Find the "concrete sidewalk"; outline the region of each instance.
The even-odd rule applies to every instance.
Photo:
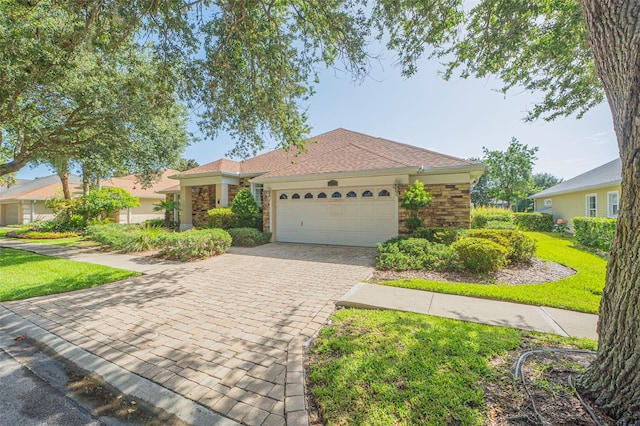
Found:
[[[62,246],[29,242],[14,239],[0,238],[0,247],[17,249],[31,252],[43,255],[96,264],[148,274],[158,273],[178,266],[183,265],[183,263],[142,256],[129,255],[110,252],[102,252],[94,247]]]
[[[336,302],[337,306],[378,309],[389,309],[426,314],[460,320],[556,334],[567,337],[582,337],[597,339],[596,327],[599,316],[554,308],[529,305],[454,295],[364,283],[359,283]]]

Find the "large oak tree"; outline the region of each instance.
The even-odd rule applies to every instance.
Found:
[[[299,144],[307,130],[303,102],[312,93],[318,65],[341,66],[358,78],[368,73],[367,39],[376,36],[396,52],[404,75],[413,75],[420,56],[436,57],[445,63],[445,79],[459,72],[464,77],[498,76],[505,84],[503,90],[524,89],[541,93],[541,100],[530,112],[528,119],[548,119],[575,114],[579,117],[606,98],[611,109],[622,163],[622,190],[618,224],[600,312],[598,358],[580,380],[581,387],[623,424],[640,423],[640,264],[640,216],[637,211],[640,200],[640,4],[639,0],[482,0],[467,3],[462,0],[153,0],[71,0],[63,2],[30,2],[0,1],[0,132],[0,155],[9,160],[0,165],[0,175],[14,171],[34,157],[58,153],[60,147],[83,143],[77,140],[58,137],[54,128],[48,133],[25,133],[19,129],[18,106],[26,117],[37,117],[29,129],[38,130],[40,116],[33,112],[59,99],[38,94],[38,87],[56,87],[74,67],[76,54],[83,49],[117,52],[122,43],[152,42],[157,66],[147,70],[151,75],[178,67],[182,73],[158,81],[177,84],[182,100],[199,111],[201,128],[209,137],[224,129],[236,138],[235,154],[247,155],[262,147],[265,137],[273,137],[285,145]],[[37,7],[49,7],[74,17],[60,32],[42,32],[7,21],[5,10],[22,7],[22,15]],[[37,100],[24,104],[22,94],[36,89]],[[36,145],[23,145],[26,135]],[[105,150],[115,141],[105,140]],[[7,24],[19,29],[7,32]],[[63,122],[76,119],[68,114]]]

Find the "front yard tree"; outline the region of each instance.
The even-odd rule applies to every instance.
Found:
[[[462,77],[498,76],[504,83],[503,90],[529,90],[542,92],[542,100],[530,110],[528,117],[550,119],[575,114],[579,117],[606,98],[611,109],[622,165],[622,187],[616,235],[613,244],[599,315],[599,345],[596,359],[579,379],[579,387],[595,399],[596,403],[623,424],[640,424],[640,262],[636,261],[640,248],[640,215],[637,211],[640,202],[640,70],[640,1],[617,0],[481,0],[470,8],[460,0],[414,2],[410,0],[379,0],[380,25],[387,30],[390,47],[399,50],[405,73],[415,73],[415,63],[429,44],[432,48],[430,54],[450,61],[445,72],[446,79],[461,69]]]
[[[506,201],[509,209],[518,198],[527,197],[534,184],[532,172],[533,167],[536,157],[537,147],[530,148],[526,145],[521,143],[513,137],[507,151],[491,151],[483,147],[484,155],[482,161],[487,167],[485,173],[487,180],[488,193],[493,199]]]
[[[432,194],[426,190],[423,183],[419,181],[415,181],[414,184],[409,185],[408,189],[403,196],[401,203],[401,207],[405,208],[410,212],[410,216],[405,219],[405,224],[409,232],[411,232],[423,225],[423,221],[420,215],[420,211],[425,207],[429,206],[432,201]]]
[[[94,219],[103,220],[111,217],[115,213],[128,208],[140,206],[139,199],[131,194],[127,191],[121,188],[113,187],[104,188],[91,190],[81,201],[81,206],[78,210],[79,213],[84,215],[87,219]]]

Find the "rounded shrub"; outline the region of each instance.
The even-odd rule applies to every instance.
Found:
[[[252,247],[265,244],[269,242],[272,234],[269,232],[261,232],[254,228],[231,228],[227,230],[232,239],[232,246]]]
[[[233,227],[235,222],[235,215],[232,211],[230,207],[224,207],[220,208],[215,208],[207,211],[208,219],[208,227],[213,228],[228,229]]]
[[[156,243],[159,250],[159,255],[170,259],[184,261],[205,258],[225,253],[231,245],[232,239],[228,232],[222,229],[203,229],[161,234],[157,239]]]
[[[446,271],[456,270],[460,269],[456,253],[451,247],[442,244],[432,243],[425,239],[415,238],[409,238],[407,239],[393,239],[381,244],[377,244],[376,268],[383,270],[394,270],[398,271],[411,270],[423,270]]]
[[[535,212],[533,213],[514,213],[514,222],[518,229],[525,231],[552,232],[554,224],[553,219],[553,215],[546,213]]]
[[[260,211],[260,208],[257,204],[250,190],[244,187],[234,198],[231,206],[231,210],[235,216],[235,227],[248,227],[259,228],[262,220],[262,215]]]
[[[481,238],[486,239],[501,245],[507,248],[507,261],[516,263],[519,262],[528,262],[534,257],[536,250],[535,240],[521,232],[513,230],[500,230],[483,229],[479,230],[471,230],[466,233],[466,237]]]
[[[507,248],[495,242],[483,238],[465,237],[453,243],[451,246],[454,249],[465,268],[477,273],[485,273],[498,270],[506,264]]]

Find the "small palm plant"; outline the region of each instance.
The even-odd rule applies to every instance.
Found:
[[[153,211],[164,211],[165,215],[164,220],[164,227],[169,228],[171,224],[170,215],[171,212],[179,208],[179,202],[172,200],[165,200],[158,203],[154,205]]]

